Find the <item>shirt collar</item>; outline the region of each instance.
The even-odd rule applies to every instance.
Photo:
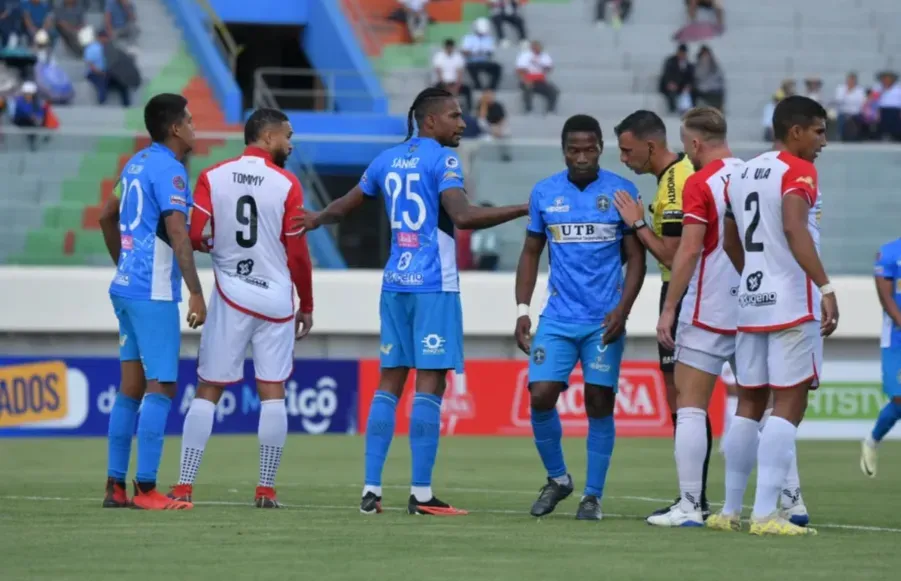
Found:
[[[663,169],[660,174],[656,176],[658,184],[659,184],[665,174],[674,166],[685,158],[685,154],[682,153],[677,154],[677,158]]]
[[[249,156],[258,157],[271,162],[272,158],[271,154],[267,151],[261,148],[254,146],[247,146],[242,154],[245,156]]]
[[[152,150],[165,153],[172,157],[177,159],[176,155],[173,151],[163,144],[159,142],[156,142],[151,145]]]

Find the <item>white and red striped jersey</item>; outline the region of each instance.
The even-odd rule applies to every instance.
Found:
[[[228,305],[244,313],[272,322],[285,322],[294,319],[294,293],[292,285],[297,287],[301,312],[310,313],[313,309],[310,254],[301,227],[292,224],[292,218],[302,215],[303,196],[300,184],[296,176],[274,164],[267,151],[249,146],[240,157],[229,160],[202,171],[195,188],[195,202],[190,235],[196,249],[206,240],[203,231],[209,221],[212,227],[211,254],[217,290]]]
[[[745,263],[738,295],[738,330],[744,332],[770,332],[788,328],[820,318],[820,293],[793,256],[784,232],[783,221],[783,196],[798,195],[810,205],[808,228],[818,253],[820,248],[820,232],[819,225],[822,203],[818,185],[817,171],[812,163],[785,152],[771,151],[746,162],[744,170],[730,182],[728,195],[744,249]]]
[[[724,250],[724,222],[727,211],[727,187],[732,176],[738,176],[745,162],[736,158],[727,158],[711,162],[689,177],[683,188],[683,225],[700,224],[706,225],[701,256],[682,302],[680,322],[721,334],[736,334],[737,310],[736,293],[741,278]]]

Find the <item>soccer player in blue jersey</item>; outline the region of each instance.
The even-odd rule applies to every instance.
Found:
[[[157,473],[162,454],[164,431],[172,400],[175,395],[180,345],[179,304],[183,277],[190,293],[188,320],[192,328],[201,325],[206,317],[206,308],[188,234],[188,213],[192,203],[187,174],[182,161],[194,144],[193,120],[184,97],[173,94],[159,94],[150,99],[144,110],[144,121],[153,143],[136,154],[125,164],[114,196],[105,204],[100,221],[105,243],[117,269],[109,290],[113,307],[119,322],[121,385],[110,415],[108,454],[108,476],[103,506],[109,508],[131,506],[151,510],[179,510],[192,508],[191,503],[170,499],[156,489]],[[137,471],[132,502],[127,497],[124,480],[128,471],[132,439],[136,423],[138,444]]]
[[[383,196],[392,234],[391,252],[384,271],[380,308],[381,328],[381,381],[372,403],[366,429],[365,480],[360,509],[365,515],[381,512],[382,472],[394,431],[396,407],[410,369],[416,368],[416,389],[410,422],[410,443],[412,459],[412,478],[408,509],[409,514],[448,515],[467,514],[437,499],[431,491],[432,472],[438,449],[441,405],[447,370],[463,371],[463,331],[454,235],[454,228],[475,229],[491,227],[527,215],[528,206],[482,207],[472,205],[466,195],[460,158],[450,148],[458,146],[465,126],[460,107],[451,93],[431,87],[418,94],[408,113],[408,140],[381,153],[366,170],[357,186],[319,213],[307,212],[304,222],[307,230],[337,222],[366,199]]]
[[[875,280],[878,296],[884,312],[881,338],[882,356],[882,372],[883,390],[890,399],[881,411],[871,435],[863,441],[860,463],[861,469],[866,476],[875,477],[877,473],[878,461],[877,446],[901,417],[901,239],[897,239],[882,246],[875,260]]]
[[[647,227],[643,220],[627,225],[614,206],[614,195],[622,190],[637,199],[639,193],[633,183],[598,166],[603,144],[601,129],[596,119],[580,114],[566,120],[562,132],[562,146],[567,169],[537,183],[531,194],[527,235],[516,272],[516,298],[518,305],[516,336],[520,349],[530,355],[529,380],[531,419],[535,443],[547,473],[547,480],[530,512],[537,518],[551,513],[575,488],[566,466],[561,445],[562,425],[555,405],[577,362],[581,361],[584,380],[584,398],[589,427],[587,442],[587,476],[576,518],[582,520],[601,520],[600,506],[615,439],[613,412],[624,345],[625,322],[643,284],[646,268],[645,251],[632,230]],[[549,249],[550,270],[546,303],[533,338],[529,308],[537,278],[539,259],[546,245]]]

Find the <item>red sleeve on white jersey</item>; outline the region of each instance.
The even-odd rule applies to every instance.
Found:
[[[692,174],[685,183],[683,191],[683,224],[702,224],[706,225],[716,220],[716,209],[712,193],[704,178],[707,172]]]
[[[191,218],[191,224],[189,232],[189,237],[195,250],[200,250],[204,247],[203,232],[208,222],[213,226],[213,219],[210,186],[206,170],[199,177],[193,193],[193,204]]]
[[[811,163],[783,152],[779,155],[779,159],[789,165],[782,177],[781,192],[783,196],[793,194],[803,197],[811,207],[816,203],[818,189],[818,178],[815,166]]]
[[[293,224],[293,219],[303,215],[303,197],[301,185],[295,176],[289,175],[292,184],[285,202],[285,208],[282,235],[282,240],[285,246],[288,260],[288,266],[292,281],[297,290],[301,302],[300,311],[304,313],[313,313],[312,266],[308,245],[302,228]]]

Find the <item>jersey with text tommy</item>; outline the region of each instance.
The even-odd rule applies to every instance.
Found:
[[[609,171],[601,170],[597,179],[582,190],[568,179],[568,171],[560,172],[536,184],[530,196],[528,234],[547,237],[549,257],[549,273],[546,303],[540,316],[556,321],[586,324],[601,324],[608,313],[616,307],[622,295],[623,277],[621,250],[623,236],[629,230],[613,203],[615,192],[622,190],[638,200],[638,191],[633,183]]]
[[[876,277],[887,279],[891,281],[893,290],[892,296],[895,303],[901,309],[901,237],[882,246],[876,258],[874,266],[874,273]],[[883,312],[883,322],[881,336],[881,348],[901,349],[901,327],[895,325],[888,313]]]
[[[167,234],[165,218],[174,211],[188,215],[192,200],[185,168],[172,151],[161,144],[155,143],[136,154],[125,164],[115,191],[120,200],[120,223],[121,249],[116,272],[109,290],[110,294],[133,299],[172,301],[181,301],[182,276]]]
[[[360,180],[360,188],[369,197],[383,196],[391,228],[391,252],[384,270],[382,290],[410,293],[439,292],[459,292],[459,281],[453,223],[441,204],[441,192],[454,188],[464,189],[463,173],[459,158],[454,152],[430,138],[416,137],[384,151],[371,163]]]

